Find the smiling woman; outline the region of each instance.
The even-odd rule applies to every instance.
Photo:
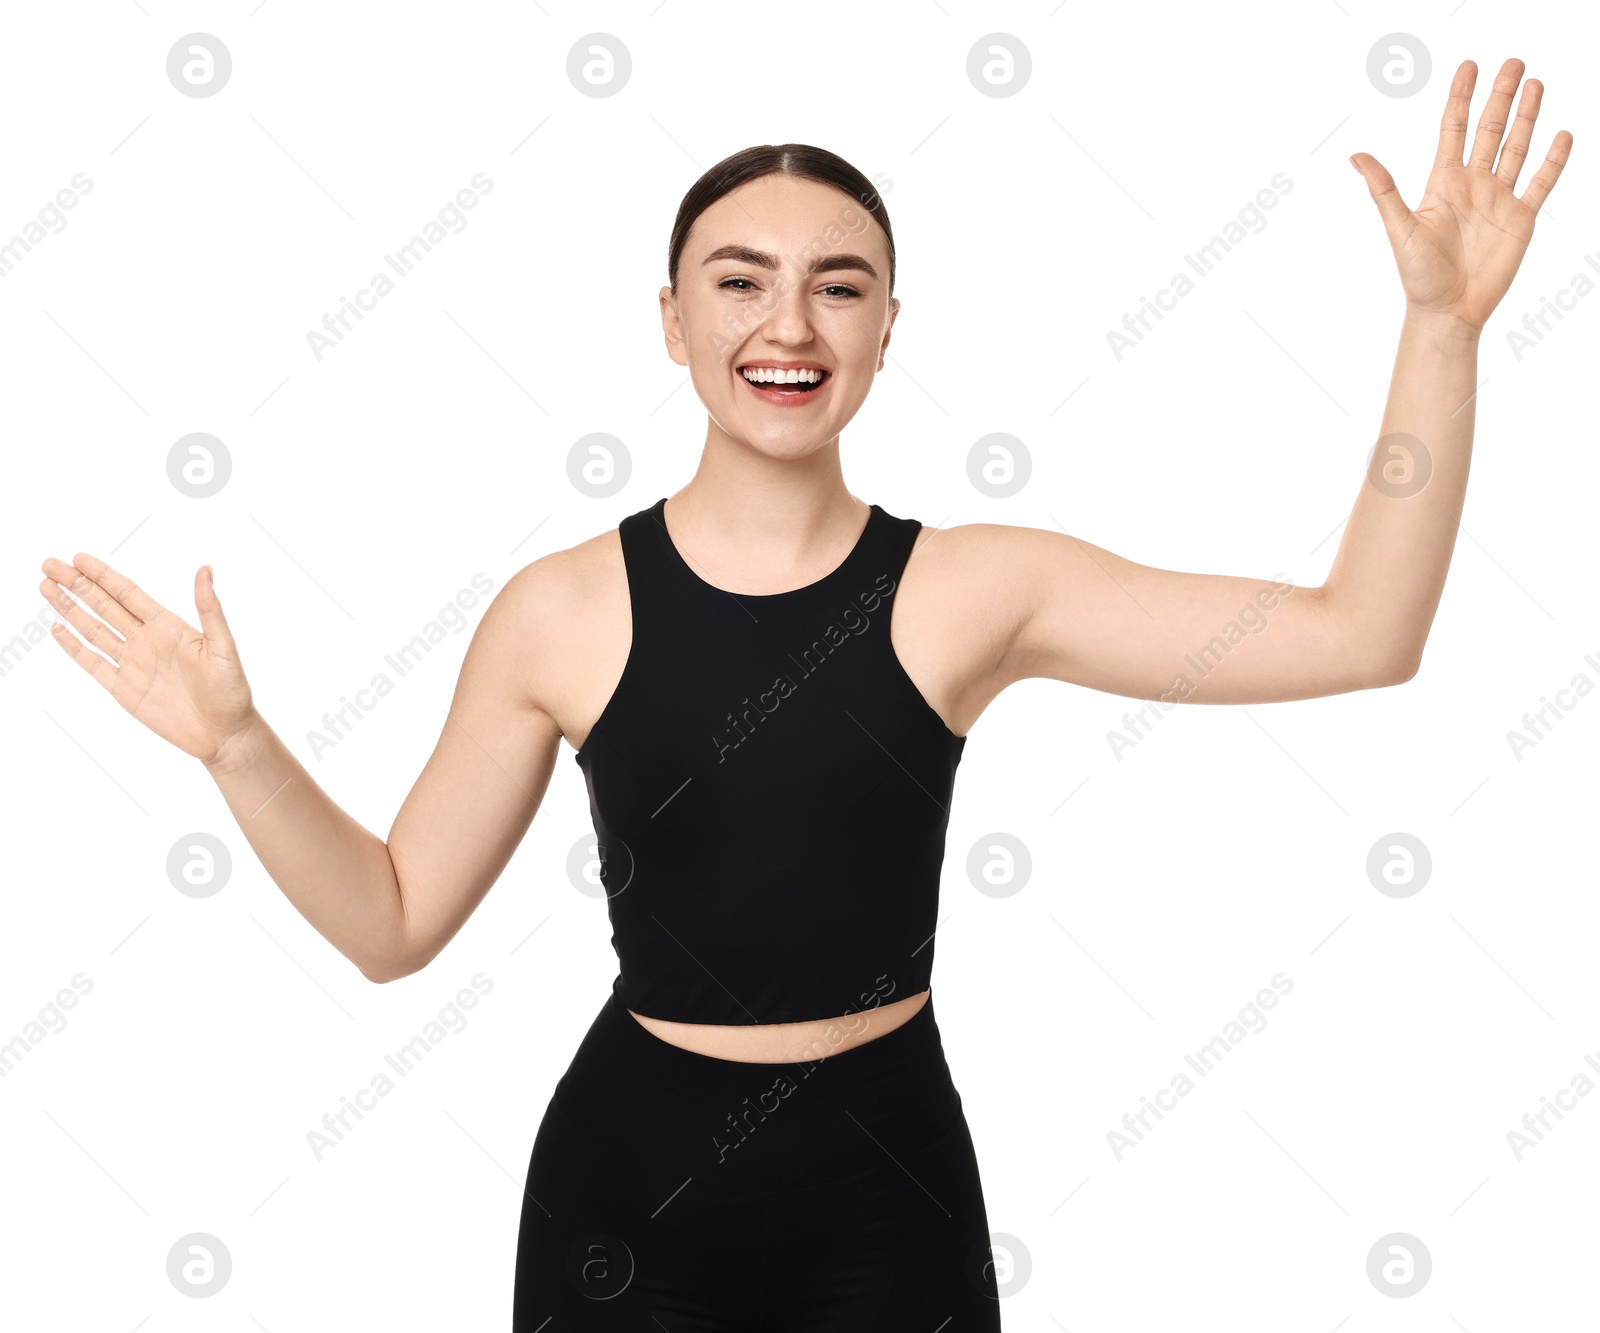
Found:
[[[1137,699],[1219,704],[1308,698],[1399,684],[1415,674],[1449,567],[1473,446],[1477,337],[1512,279],[1573,140],[1559,132],[1520,197],[1515,192],[1543,89],[1531,80],[1511,121],[1522,62],[1502,66],[1469,152],[1465,137],[1476,65],[1456,70],[1426,191],[1414,213],[1370,154],[1353,156],[1385,227],[1407,302],[1380,439],[1409,441],[1426,484],[1394,486],[1376,448],[1325,583],[1316,587],[1147,567],[1057,531],[979,522],[937,531],[849,493],[839,443],[882,368],[896,316],[894,237],[877,187],[837,155],[801,143],[747,148],[706,171],[679,206],[658,298],[666,353],[687,370],[708,417],[699,466],[687,484],[587,541],[540,557],[506,582],[477,625],[438,744],[383,841],[360,826],[322,791],[257,711],[207,567],[195,579],[199,633],[96,557],[44,561],[44,592],[95,651],[56,625],[61,647],[150,729],[204,762],[264,867],[306,918],[376,983],[416,973],[445,948],[501,874],[541,804],[564,736],[584,774],[619,972],[546,1107],[529,1160],[516,1267],[515,1333],[641,1329],[995,1332],[1000,1295],[976,1153],[943,1047],[931,993],[945,834],[966,734],[1001,690],[1026,678],[1051,678]],[[779,678],[796,682],[775,719],[730,714],[731,702]],[[870,615],[839,626],[852,598]]]
[[[591,639],[603,649],[582,685],[549,680],[552,715],[591,720],[578,741],[620,969],[611,994],[558,1085],[533,1149],[519,1245],[515,1328],[533,1331],[547,1318],[591,1319],[569,1276],[576,1248],[615,1285],[580,1293],[640,1327],[693,1314],[708,1328],[756,1328],[768,1314],[802,1327],[998,1329],[998,1297],[977,1157],[944,1052],[930,994],[939,880],[952,787],[965,741],[945,720],[955,696],[941,688],[929,702],[926,622],[917,682],[908,675],[889,633],[903,572],[926,528],[847,496],[840,473],[838,438],[872,387],[896,316],[894,236],[878,189],[837,156],[803,144],[751,148],[710,169],[683,199],[673,231],[660,305],[668,354],[688,371],[710,417],[700,472],[687,487],[620,522],[616,545],[592,553],[611,613]],[[648,1104],[628,1095],[629,1070],[649,1076]],[[739,1106],[711,1137],[709,1107]],[[634,1164],[619,1173],[604,1158],[620,1149]]]

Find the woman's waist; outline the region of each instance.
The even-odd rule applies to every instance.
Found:
[[[630,1097],[655,1092],[680,1103],[737,1101],[753,1088],[770,1088],[785,1081],[822,1089],[807,1101],[841,1098],[861,1107],[893,1103],[919,1091],[939,1093],[951,1086],[931,990],[907,998],[887,1017],[888,1005],[811,1023],[753,1025],[745,1031],[759,1043],[778,1032],[773,1058],[746,1060],[690,1049],[659,1037],[632,1014],[619,990],[613,989],[573,1056],[563,1081],[570,1089],[581,1085],[593,1101],[627,1087]]]
[[[803,1053],[782,1062],[721,1059],[670,1044],[644,1028],[613,993],[598,1014],[554,1092],[562,1113],[619,1153],[664,1167],[716,1166],[715,1178],[740,1188],[766,1188],[864,1169],[916,1149],[948,1133],[961,1119],[961,1101],[946,1063],[929,992],[911,998],[916,1008],[890,1030],[881,1032],[882,1010],[873,1013],[867,1039],[834,1054]]]
[[[624,1012],[656,1039],[689,1052],[726,1061],[769,1064],[809,1063],[841,1054],[880,1039],[912,1020],[931,1000],[931,989],[913,996],[840,1015],[800,1021],[735,1025],[686,1022],[643,1015],[623,1006]]]

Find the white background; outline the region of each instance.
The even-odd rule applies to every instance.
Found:
[[[1005,692],[974,727],[955,787],[935,978],[939,1022],[980,1156],[991,1228],[1025,1245],[1033,1271],[1002,1309],[1008,1329],[1551,1327],[1589,1306],[1600,1098],[1588,1096],[1518,1161],[1506,1136],[1600,1054],[1592,846],[1594,693],[1518,760],[1506,734],[1600,655],[1592,587],[1593,369],[1600,300],[1589,295],[1519,360],[1506,334],[1595,260],[1593,17],[1571,5],[1301,3],[1195,7],[917,3],[763,9],[731,4],[211,5],[109,1],[9,8],[0,62],[6,130],[0,240],[18,231],[79,171],[94,188],[0,283],[7,505],[0,535],[0,643],[39,619],[41,558],[98,553],[192,621],[193,571],[210,561],[262,712],[343,808],[383,835],[437,738],[472,625],[452,636],[337,746],[314,759],[307,734],[479,572],[494,583],[678,489],[695,468],[706,414],[662,345],[656,297],[677,200],[707,166],[754,142],[815,142],[886,178],[903,304],[886,369],[842,443],[850,490],[923,523],[1056,527],[1162,568],[1322,581],[1379,425],[1403,304],[1391,254],[1350,152],[1372,151],[1417,204],[1454,66],[1479,63],[1473,125],[1499,63],[1517,55],[1548,88],[1532,156],[1569,128],[1575,153],[1481,347],[1474,470],[1449,580],[1418,676],[1400,687],[1278,705],[1179,708],[1119,761],[1106,737],[1135,702],[1037,679]],[[565,862],[589,818],[582,778],[564,745],[543,809],[496,889],[435,963],[377,988],[310,928],[261,870],[204,770],[138,725],[47,641],[0,676],[6,788],[0,1043],[11,1041],[81,972],[93,989],[0,1080],[5,1324],[103,1330],[507,1327],[522,1177],[545,1102],[615,975],[603,903],[574,889]],[[319,1162],[305,1136],[480,972],[494,987],[451,1038]],[[316,360],[305,336],[480,171],[494,190],[335,350]],[[1134,351],[1117,360],[1105,336],[1280,172],[1293,191]],[[1281,971],[1294,988],[1218,1069],[1119,1162],[1106,1137]],[[966,479],[969,446],[995,430],[1026,442],[1034,474],[1014,498],[986,499]],[[167,49],[196,30],[227,44],[234,72],[215,97],[180,97],[164,75]],[[189,1300],[166,1279],[168,1248],[198,1230],[227,1244],[234,1276],[216,1297]],[[624,440],[634,471],[622,493],[595,501],[567,482],[567,449],[596,430]],[[191,500],[167,482],[167,450],[195,430],[225,442],[234,474],[213,499]],[[980,97],[965,75],[968,48],[998,30],[1029,47],[1032,78],[1014,97]],[[591,31],[622,40],[634,72],[615,97],[580,97],[565,75],[568,48]],[[1366,877],[1368,848],[1396,830],[1426,842],[1434,874],[1414,897],[1387,898]],[[192,900],[167,880],[168,850],[195,831],[222,838],[235,860],[223,891]],[[1434,71],[1417,96],[1383,97],[1366,78],[1368,48],[1393,31],[1421,39]],[[1409,1299],[1380,1294],[1365,1272],[1372,1243],[1399,1230],[1428,1246],[1433,1278]],[[993,899],[967,881],[967,850],[997,830],[1023,840],[1034,866],[1021,892]]]

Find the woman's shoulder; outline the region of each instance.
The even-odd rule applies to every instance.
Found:
[[[1038,547],[1041,537],[1047,545],[1050,540],[1049,531],[1016,525],[987,522],[972,522],[946,526],[939,524],[922,523],[912,547],[911,557],[932,576],[940,574],[952,577],[964,573],[984,577],[1003,570],[1022,553]]]
[[[614,654],[614,641],[626,642],[629,630],[628,590],[618,528],[613,527],[533,558],[508,579],[485,612],[482,630],[506,659],[518,663],[529,697],[558,721],[582,712],[582,704],[573,705],[589,675],[602,669]]]
[[[571,544],[548,551],[522,566],[505,584],[500,594],[525,617],[564,619],[577,609],[604,600],[619,589],[627,592],[619,526],[613,526]]]

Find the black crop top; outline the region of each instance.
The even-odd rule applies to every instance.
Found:
[[[905,672],[889,641],[893,594],[922,525],[872,506],[865,528],[843,563],[812,585],[771,595],[720,591],[694,573],[667,536],[663,499],[618,524],[632,611],[632,642],[619,682],[575,759],[585,774],[619,972],[612,991],[628,1009],[664,1020],[717,1024],[762,1024],[834,1017],[929,989],[941,866],[953,784],[966,739],[951,732]]]

